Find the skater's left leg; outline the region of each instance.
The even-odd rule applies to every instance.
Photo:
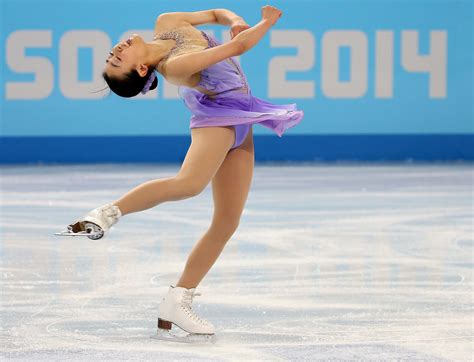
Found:
[[[212,180],[212,187],[214,203],[214,213],[212,222],[209,229],[194,247],[188,259],[182,275],[176,286],[187,288],[195,288],[207,273],[222,251],[226,243],[231,237],[239,225],[240,218],[250,189],[254,165],[254,146],[251,128],[245,140],[239,147],[229,152]]]
[[[210,269],[239,224],[240,217],[246,201],[253,173],[254,155],[251,131],[242,145],[228,152],[223,162],[212,179],[212,187],[214,202],[214,215],[210,228],[194,247],[187,261],[183,274],[175,287],[171,286],[159,306],[158,319],[158,335],[167,339],[174,337],[170,330],[174,325],[189,333],[189,337],[203,334],[206,338],[214,335],[215,330],[212,324],[199,316],[192,310],[191,305],[195,292],[195,288]]]

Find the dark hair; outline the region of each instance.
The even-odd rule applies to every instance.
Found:
[[[143,89],[146,83],[154,69],[150,68],[146,76],[145,77],[141,77],[138,72],[134,69],[127,73],[121,78],[112,77],[108,76],[106,72],[103,72],[102,75],[111,90],[116,94],[122,97],[130,98],[135,96],[139,94]],[[149,90],[155,89],[158,84],[158,78],[155,78]]]

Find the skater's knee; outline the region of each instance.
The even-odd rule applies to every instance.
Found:
[[[188,198],[193,197],[198,195],[205,189],[206,185],[205,183],[195,178],[179,176],[179,175],[175,177],[175,181],[177,184],[181,194],[183,198]]]
[[[211,225],[211,229],[213,233],[218,237],[215,238],[223,242],[227,242],[232,236],[238,228],[240,220],[239,218],[235,218],[231,219],[214,220]]]

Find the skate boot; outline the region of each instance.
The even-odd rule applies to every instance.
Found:
[[[118,206],[109,203],[91,211],[82,218],[76,221],[75,223],[68,225],[67,230],[56,234],[56,235],[67,236],[86,236],[93,240],[97,240],[103,237],[108,230],[115,224],[122,215]]]
[[[195,292],[195,288],[189,289],[170,286],[168,293],[163,299],[159,307],[158,328],[158,334],[155,338],[183,342],[215,342],[214,326],[209,322],[201,318],[192,310],[191,305],[194,296],[201,295]],[[182,333],[171,331],[173,324],[186,333]]]

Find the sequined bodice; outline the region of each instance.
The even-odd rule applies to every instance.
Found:
[[[200,71],[200,81],[195,85],[190,87],[211,97],[227,93],[238,92],[248,94],[249,90],[246,78],[240,66],[235,58],[231,57],[212,65],[207,68]],[[175,27],[154,37],[157,39],[165,40],[170,39],[174,39],[176,44],[165,57],[161,60],[159,64],[171,57],[186,53],[189,53],[220,45],[221,43],[217,41],[214,37],[204,32],[194,28],[184,27],[180,27],[178,32]],[[181,93],[186,91],[187,86],[180,86]]]
[[[200,31],[194,29],[190,30],[185,27],[176,27],[158,35],[154,37],[154,40],[158,39],[165,40],[172,39],[176,41],[176,44],[164,58],[160,62],[165,61],[171,57],[186,53],[198,51],[205,49],[208,45],[207,40],[203,38]]]

